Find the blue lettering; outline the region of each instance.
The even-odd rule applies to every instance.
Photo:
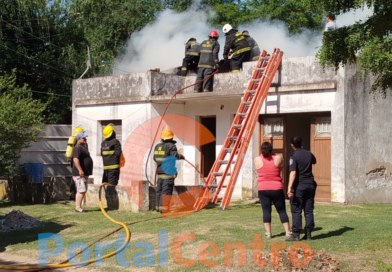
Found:
[[[40,266],[44,266],[48,265],[48,258],[50,257],[54,257],[59,255],[63,252],[64,248],[64,241],[60,235],[52,233],[43,233],[38,235],[38,265]],[[50,239],[55,241],[55,249],[51,250],[48,250],[48,242]]]

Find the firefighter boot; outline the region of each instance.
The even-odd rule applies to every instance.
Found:
[[[300,232],[292,232],[292,233],[287,235],[286,233],[286,241],[300,241]]]
[[[306,228],[305,229],[305,236],[301,239],[304,240],[309,240],[307,241],[312,240],[311,231],[310,229]]]

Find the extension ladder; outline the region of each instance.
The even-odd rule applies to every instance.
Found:
[[[200,210],[210,201],[217,203],[219,194],[222,188],[226,187],[225,193],[221,203],[221,210],[227,209],[229,205],[235,187],[236,181],[243,163],[244,157],[258,119],[260,111],[268,92],[276,72],[281,62],[283,52],[276,48],[271,55],[267,55],[266,51],[263,50],[258,60],[241,103],[235,116],[233,122],[219,154],[211,169],[203,189],[204,191],[202,196],[197,198],[194,207],[195,210]],[[227,186],[224,185],[226,177],[230,177]],[[215,190],[214,195],[211,200],[210,193]]]

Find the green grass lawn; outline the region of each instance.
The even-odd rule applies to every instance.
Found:
[[[200,245],[206,242],[212,242],[217,244],[220,251],[220,256],[208,258],[219,261],[219,266],[213,268],[214,271],[254,271],[249,267],[238,267],[237,255],[235,253],[234,264],[232,268],[224,266],[224,243],[244,242],[248,252],[247,264],[253,264],[250,244],[253,240],[255,233],[264,233],[262,222],[262,212],[260,204],[247,204],[243,202],[234,202],[227,211],[221,212],[218,206],[210,207],[192,215],[179,218],[162,218],[129,226],[132,233],[130,248],[125,250],[126,259],[131,261],[128,270],[155,271],[167,271],[168,267],[158,267],[159,231],[168,231],[169,258],[168,263],[169,271],[204,271],[211,270],[199,261],[191,268],[186,268],[176,263],[172,256],[172,245],[175,238],[182,234],[194,233],[197,239],[185,241],[182,246],[182,257],[191,260],[197,260]],[[376,204],[352,205],[347,206],[335,204],[317,204],[315,210],[316,229],[313,233],[314,240],[309,242],[312,248],[326,251],[336,256],[340,263],[341,271],[392,271],[392,228],[391,223],[392,205]],[[0,202],[0,215],[4,215],[14,209],[18,209],[46,223],[41,227],[24,231],[17,231],[10,233],[0,233],[0,249],[5,247],[5,253],[27,256],[37,260],[38,252],[38,233],[56,233],[63,237],[66,249],[73,242],[80,241],[88,244],[119,227],[103,216],[99,208],[88,208],[89,213],[74,213],[74,203],[62,203],[47,205],[19,205],[6,202]],[[151,243],[155,251],[155,267],[149,267],[137,268],[133,262],[134,255],[145,250],[141,248],[135,248],[135,242],[146,242]],[[112,217],[123,222],[129,222],[156,217],[160,214],[153,212],[132,213],[125,211],[108,211]],[[271,242],[283,243],[285,238],[283,227],[280,223],[277,213],[273,210],[273,239],[266,241],[268,246],[265,251],[269,252]],[[104,260],[104,267],[88,266],[95,271],[115,271],[122,269],[116,262],[116,257]],[[66,260],[66,250],[59,256],[48,259],[52,263]],[[116,234],[110,236],[102,241],[115,241]],[[54,243],[49,243],[50,249],[54,249]],[[113,249],[104,251],[108,254]],[[293,243],[286,243],[288,247]]]

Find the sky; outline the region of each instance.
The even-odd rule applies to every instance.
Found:
[[[213,10],[203,11],[197,8],[197,3],[190,7],[186,12],[178,13],[168,9],[160,12],[156,20],[150,23],[139,31],[133,33],[127,43],[126,56],[121,59],[116,60],[116,68],[120,70],[114,70],[114,74],[122,74],[126,72],[145,72],[150,69],[158,68],[162,71],[175,67],[181,66],[184,55],[184,41],[191,37],[196,38],[198,42],[208,39],[209,32],[213,29],[207,22],[207,18],[213,14]],[[284,53],[284,57],[296,57],[316,54],[321,43],[322,39],[322,32],[306,29],[304,29],[300,35],[294,36],[289,36],[287,28],[283,22],[277,20],[268,22],[256,20],[248,24],[239,26],[238,31],[248,30],[250,34],[256,41],[261,49],[265,49],[268,52],[272,51],[274,47],[280,48]],[[339,26],[349,25],[354,23],[359,20],[364,19],[372,14],[372,9],[365,8],[345,14],[337,16],[336,21]],[[222,55],[225,39],[222,29],[216,29],[220,37],[218,40],[221,46],[220,54],[220,58],[224,58]],[[325,19],[323,26],[327,23]]]

